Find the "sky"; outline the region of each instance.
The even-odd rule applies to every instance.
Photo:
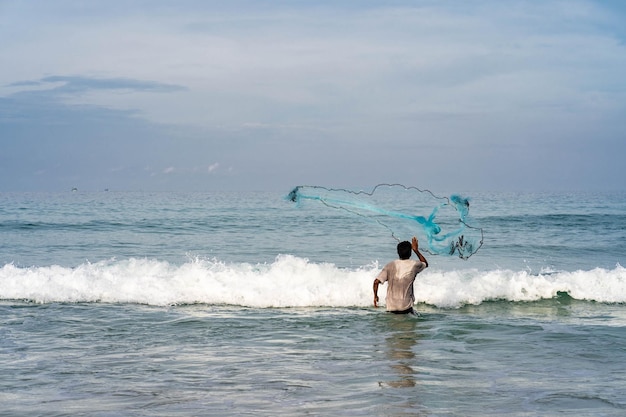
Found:
[[[0,192],[19,191],[111,190],[182,191],[240,190],[287,191],[298,184],[364,188],[388,182],[444,191],[626,191],[626,1],[557,0],[267,1],[262,0],[196,1],[151,1],[0,0]]]

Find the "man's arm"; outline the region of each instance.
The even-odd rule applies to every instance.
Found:
[[[379,287],[380,281],[377,279],[375,279],[373,284],[374,300],[374,307],[378,308],[378,304],[379,298],[377,294],[378,290],[378,285]]]
[[[415,253],[420,261],[424,263],[426,267],[428,267],[428,263],[425,257],[419,252],[418,245],[418,241],[416,237],[413,237],[412,242],[412,248]]]

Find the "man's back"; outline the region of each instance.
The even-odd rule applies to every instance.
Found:
[[[377,278],[381,283],[388,282],[386,301],[386,307],[387,311],[402,311],[412,308],[414,300],[413,283],[417,274],[423,270],[427,265],[423,262],[410,259],[399,259],[388,263],[383,269]]]

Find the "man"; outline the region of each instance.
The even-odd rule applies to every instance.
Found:
[[[379,298],[377,294],[379,284],[388,282],[386,301],[386,307],[387,311],[399,314],[413,313],[414,293],[413,285],[416,275],[428,266],[428,262],[419,251],[417,238],[413,237],[412,242],[405,241],[401,242],[397,245],[397,251],[400,259],[388,263],[382,270],[373,283],[374,298],[374,307],[378,307]],[[411,260],[411,249],[417,256],[419,261]]]

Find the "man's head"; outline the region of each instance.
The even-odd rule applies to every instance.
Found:
[[[410,242],[408,241],[403,241],[397,244],[397,251],[400,258],[401,259],[409,259],[411,256],[412,250],[412,246]]]

